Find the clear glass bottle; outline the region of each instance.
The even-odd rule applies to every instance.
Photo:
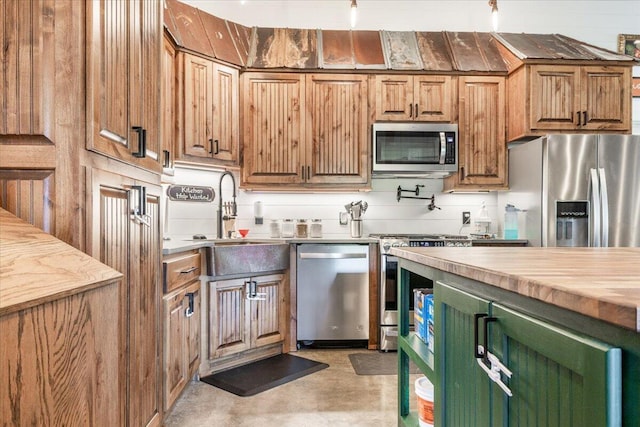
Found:
[[[289,238],[290,237],[294,237],[295,233],[295,229],[293,219],[284,219],[282,225],[281,233],[281,237]]]
[[[307,238],[308,236],[308,225],[306,221],[306,219],[298,219],[296,225],[296,237],[299,238]]]
[[[270,237],[273,238],[277,238],[281,237],[281,228],[279,220],[271,220],[270,225]]]
[[[315,238],[321,238],[322,236],[322,220],[320,219],[313,219],[310,228],[310,237]]]

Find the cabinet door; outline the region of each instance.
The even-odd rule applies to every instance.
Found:
[[[162,17],[162,2],[142,0],[131,0],[130,4],[131,10],[129,31],[130,35],[129,56],[129,122],[130,126],[142,126],[146,134],[145,139],[145,148],[139,158],[134,151],[139,151],[139,147],[134,147],[132,155],[132,162],[141,167],[155,171],[160,172],[162,167],[161,150],[161,84],[161,65],[163,24]]]
[[[130,425],[154,425],[160,422],[160,398],[161,384],[160,375],[161,371],[159,350],[161,333],[160,312],[161,265],[160,202],[161,187],[137,181],[136,184],[144,186],[146,190],[146,206],[147,224],[132,222],[129,263],[131,273],[129,285],[129,355]]]
[[[531,80],[529,97],[531,102],[530,109],[530,125],[532,129],[549,130],[573,130],[578,128],[581,120],[578,116],[582,109],[580,99],[580,74],[579,67],[571,66],[558,66],[540,65],[531,67]]]
[[[212,134],[213,144],[212,155],[213,159],[228,162],[232,164],[237,165],[239,161],[239,107],[238,70],[219,64],[215,64],[212,75],[213,97],[211,106],[213,121],[213,130]]]
[[[282,275],[276,275],[274,276],[257,277],[250,279],[256,282],[256,286],[259,300],[252,301],[251,319],[252,341],[252,347],[258,347],[283,341],[285,333],[286,322],[284,310],[284,284]]]
[[[367,76],[349,75],[308,75],[306,82],[308,112],[306,127],[307,131],[305,144],[307,164],[306,181],[310,183],[327,183],[338,184],[367,183],[369,173],[368,169],[369,145],[367,119]]]
[[[630,119],[631,115],[630,74],[632,70],[628,67],[582,67],[581,76],[582,110],[586,112],[585,116],[586,120],[581,129],[598,130],[618,130],[628,132],[631,127]]]
[[[131,152],[137,149],[137,135],[129,126],[129,70],[128,60],[130,13],[130,2],[102,0],[87,3],[87,144],[87,148],[119,159],[128,160],[131,156]],[[136,126],[142,126],[139,122]]]
[[[214,282],[210,282],[209,307],[209,359],[213,359],[250,349],[250,332],[249,325],[250,319],[249,302],[246,298],[246,290],[247,284],[244,279],[237,279]]]
[[[213,62],[190,54],[181,54],[184,66],[183,74],[184,96],[184,122],[183,153],[189,156],[211,158],[213,151],[213,141],[212,137],[213,125],[212,109],[213,95]]]
[[[456,90],[454,83],[456,79],[449,76],[414,76],[414,86],[413,90],[414,96],[414,120],[437,122],[454,122],[455,108],[456,103],[454,103]]]
[[[375,75],[375,97],[376,101],[375,108],[375,120],[388,121],[404,121],[413,120],[415,116],[414,109],[413,84],[413,76],[401,75]]]
[[[451,287],[438,281],[434,287],[434,306],[436,318],[435,337],[436,364],[435,371],[440,371],[435,386],[435,418],[440,426],[493,427],[490,418],[490,381],[485,373],[476,362],[474,335],[476,324],[474,314],[489,314],[489,301],[477,297]]]
[[[169,409],[177,398],[188,381],[188,374],[187,370],[188,366],[186,358],[185,338],[188,326],[185,320],[186,301],[183,290],[168,295],[163,298],[164,308],[164,404],[165,411]]]
[[[304,97],[304,75],[290,74],[247,73],[243,75],[243,96],[245,100],[243,111],[243,157],[242,184],[258,184],[301,183],[306,173],[303,143],[305,102]]]
[[[160,87],[157,83],[160,79],[161,27],[161,6],[159,2],[139,1],[124,2],[112,0],[92,1],[87,7],[87,123],[88,129],[87,148],[153,171],[160,171]],[[144,150],[143,138],[147,142]]]
[[[505,80],[501,77],[460,77],[459,122],[459,171],[457,177],[458,185],[462,187],[467,186],[471,188],[501,188],[506,186],[507,172],[507,157],[505,137]]]
[[[160,422],[160,368],[159,339],[161,335],[160,322],[160,260],[161,246],[159,205],[161,186],[152,185],[93,168],[88,174],[88,222],[91,226],[89,246],[92,256],[124,274],[121,299],[123,332],[128,338],[126,358],[127,371],[122,388],[126,390],[127,414],[130,425],[154,425]],[[138,209],[138,192],[131,188],[138,184],[146,187],[146,225],[129,217],[133,208]]]
[[[494,426],[500,425],[589,426],[621,426],[621,350],[589,338],[529,317],[495,303],[491,307],[493,317],[498,320],[488,324],[491,340],[490,350],[514,373],[507,383],[514,396],[508,398],[498,387],[494,387],[494,401],[509,411],[494,410]]]

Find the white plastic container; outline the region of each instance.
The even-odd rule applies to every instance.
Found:
[[[273,238],[277,238],[281,237],[281,226],[279,221],[277,220],[271,220],[270,225],[270,237]]]
[[[419,419],[419,427],[434,427],[434,391],[433,384],[424,376],[417,379],[415,383],[415,390],[417,397],[417,404]]]

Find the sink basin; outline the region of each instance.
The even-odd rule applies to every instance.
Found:
[[[285,270],[289,268],[289,243],[277,243],[262,241],[234,241],[217,242],[211,247],[205,248],[207,260],[207,275],[212,277],[241,276],[246,276]]]

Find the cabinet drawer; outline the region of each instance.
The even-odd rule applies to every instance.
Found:
[[[165,293],[178,288],[199,277],[201,273],[201,257],[199,252],[188,252],[190,253],[181,254],[173,258],[167,259],[163,262],[164,284],[164,289]]]

